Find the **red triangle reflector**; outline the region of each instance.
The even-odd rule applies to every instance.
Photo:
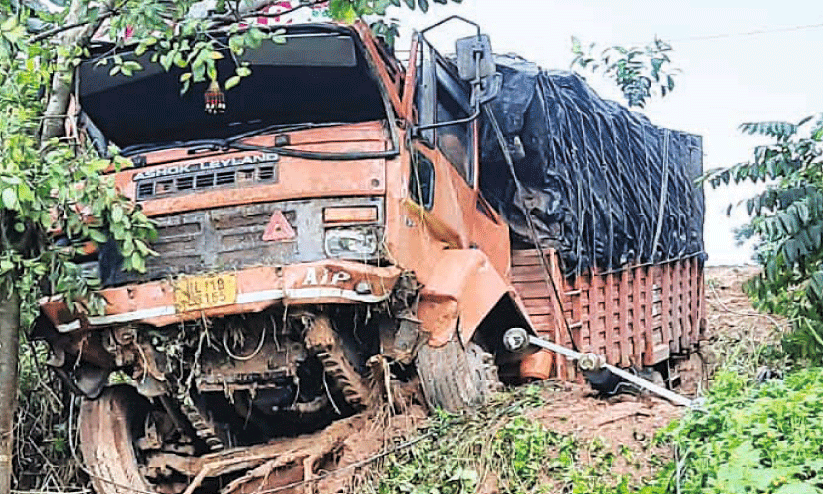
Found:
[[[296,235],[292,227],[281,211],[276,211],[272,214],[262,238],[265,241],[280,241],[293,239]]]

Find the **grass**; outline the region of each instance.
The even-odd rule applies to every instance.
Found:
[[[535,384],[499,395],[496,401],[471,416],[456,416],[443,413],[436,415],[422,433],[433,432],[430,437],[409,449],[392,454],[384,460],[378,475],[361,491],[382,494],[469,494],[477,492],[498,492],[502,494],[529,493],[631,493],[630,476],[611,473],[616,457],[602,440],[582,441],[573,435],[553,431],[539,421],[528,418],[527,410],[543,406],[542,385]],[[631,452],[622,450],[618,453],[630,460]]]
[[[692,412],[660,433],[659,440],[672,444],[679,453],[680,462],[668,464],[658,475],[654,483],[641,490],[641,494],[678,493],[758,493],[781,494],[823,493],[823,368],[805,368],[789,373],[784,379],[756,382],[736,372],[721,371],[716,377],[703,410]]]
[[[14,455],[13,463],[15,478],[15,487],[20,491],[75,492],[85,484],[79,473],[78,466],[72,457],[68,441],[74,437],[68,426],[69,402],[72,397],[59,378],[45,367],[47,348],[41,344],[32,345],[23,335],[21,339],[19,368],[18,403],[16,413]]]
[[[782,379],[759,382],[733,370],[719,371],[701,409],[690,411],[657,433],[653,443],[673,447],[675,460],[659,462],[654,477],[639,482],[628,475],[615,473],[617,457],[630,465],[640,453],[624,445],[615,451],[598,438],[587,441],[551,430],[542,423],[528,418],[527,409],[541,406],[540,386],[534,385],[501,395],[496,402],[473,416],[454,416],[440,413],[429,422],[430,437],[411,448],[386,457],[378,476],[372,480],[365,492],[384,494],[467,494],[478,492],[521,493],[670,494],[804,494],[823,493],[823,368],[796,369]]]

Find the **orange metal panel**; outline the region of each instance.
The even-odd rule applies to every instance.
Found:
[[[378,121],[354,123],[328,128],[308,129],[290,134],[290,145],[302,149],[308,149],[303,146],[322,144],[330,144],[326,149],[318,148],[312,149],[337,152],[344,151],[359,151],[384,149],[387,142],[387,135],[382,123]],[[149,167],[159,163],[184,162],[194,159],[187,149],[178,148],[161,150],[145,153],[144,156]],[[276,133],[250,137],[242,141],[246,144],[267,147],[274,146]],[[213,159],[226,159],[238,153],[229,154],[224,151],[210,151],[196,154],[198,161]],[[382,147],[369,148],[367,142],[375,141],[384,143]],[[127,169],[120,173],[127,174],[131,172],[137,173],[132,169]],[[351,143],[344,146],[340,143]],[[147,166],[140,169],[146,170]]]
[[[692,267],[691,281],[692,297],[690,303],[690,308],[692,323],[692,327],[691,342],[698,343],[701,337],[700,306],[700,269],[697,258],[693,258],[689,261]]]
[[[555,302],[553,308],[555,312],[555,324],[559,333],[555,341],[568,347],[575,347],[568,332],[569,328],[566,327],[568,320],[565,315],[564,306],[561,300],[558,300],[555,294],[555,290],[552,290],[552,296]],[[559,265],[560,258],[555,250],[549,250],[547,261],[550,269],[551,278],[554,286],[558,292],[564,291],[565,284],[563,275]],[[573,366],[569,366],[566,358],[558,357],[556,360],[561,362],[558,375],[571,377],[570,372],[573,372]]]
[[[520,374],[522,378],[529,379],[537,379],[542,380],[547,379],[553,375],[558,375],[554,369],[554,364],[561,358],[555,358],[554,354],[546,350],[541,351],[528,355],[520,362]]]
[[[539,264],[520,265],[516,265],[513,257],[511,273],[512,279],[518,282],[545,282],[545,275],[542,268]]]
[[[597,274],[585,273],[567,280],[560,272],[559,257],[555,251],[549,253],[549,266],[556,283],[564,288],[559,307],[551,292],[540,279],[542,272],[536,251],[515,251],[512,257],[512,279],[516,288],[523,291],[525,303],[536,329],[561,344],[569,345],[565,323],[555,315],[562,311],[582,352],[590,351],[606,355],[609,362],[620,366],[643,365],[650,366],[669,358],[671,353],[670,344],[685,352],[698,342],[701,329],[701,268],[697,259],[686,259],[653,266],[643,265],[626,268],[616,273]],[[573,378],[574,367],[557,358],[554,363],[554,373],[565,378]]]
[[[433,346],[444,346],[452,337],[456,323],[460,322],[460,335],[465,343],[470,340],[477,326],[502,297],[509,293],[510,287],[491,264],[487,256],[481,251],[473,249],[461,249],[457,250],[443,250],[439,258],[435,260],[432,271],[424,283],[424,287],[420,293],[420,304],[418,316],[423,323],[423,329],[430,333],[429,344]]]
[[[554,297],[553,290],[549,287],[547,285],[545,278],[543,280],[522,282],[518,283],[518,291],[522,299],[526,300],[531,299],[539,299],[543,300],[549,297]]]
[[[540,266],[539,255],[537,249],[529,249],[527,250],[515,250],[512,254],[512,266],[525,266],[529,267]]]
[[[630,341],[631,337],[629,333],[629,294],[630,290],[629,283],[629,276],[633,270],[625,269],[620,274],[619,303],[619,314],[618,318],[620,339],[621,355],[621,363],[625,366],[631,365],[639,361],[635,357],[635,351]]]
[[[706,325],[706,309],[705,282],[704,278],[705,274],[702,262],[699,266],[697,277],[697,286],[698,294],[697,299],[698,313],[697,318],[700,337],[698,339],[705,337]]]
[[[605,335],[604,336],[607,343],[612,343],[606,345],[606,354],[609,362],[618,365],[623,359],[623,349],[620,345],[619,337],[616,326],[615,309],[614,276],[613,272],[606,275],[604,294],[605,297],[604,302],[603,323]]]
[[[632,323],[634,327],[633,332],[636,336],[635,340],[635,344],[642,357],[641,363],[645,364],[648,353],[645,319],[645,303],[644,299],[645,293],[645,267],[635,267],[633,275],[633,279],[632,308],[633,312]]]
[[[680,301],[681,299],[680,314],[682,331],[680,339],[680,344],[681,350],[687,350],[690,338],[691,328],[689,312],[691,293],[690,285],[691,279],[690,265],[688,260],[682,260],[678,262],[680,267],[681,277],[681,290]]]
[[[326,223],[336,224],[341,223],[364,222],[374,222],[378,220],[378,211],[377,206],[357,206],[353,207],[328,207],[323,210],[323,221]]]
[[[683,322],[683,332],[680,339],[680,345],[682,350],[688,350],[691,345],[691,337],[693,330],[692,326],[691,305],[693,300],[692,293],[692,270],[691,259],[681,260],[682,284],[682,300],[683,306],[681,309],[681,318]]]
[[[642,267],[644,274],[644,283],[643,296],[644,300],[643,315],[643,330],[645,341],[645,346],[648,360],[643,363],[646,365],[652,365],[656,363],[654,360],[654,345],[653,322],[653,303],[654,295],[653,291],[654,283],[654,271],[658,268],[653,266],[649,267]]]
[[[105,315],[99,317],[101,326],[126,322],[136,322],[159,326],[208,317],[215,317],[259,311],[277,304],[290,305],[329,303],[351,303],[359,299],[379,301],[388,296],[401,272],[397,267],[375,267],[356,262],[333,260],[280,266],[265,266],[227,272],[236,277],[236,303],[200,310],[180,312],[176,306],[173,283],[167,280],[150,282],[136,285],[104,289],[99,292],[107,302]],[[41,308],[56,326],[70,323],[80,317],[80,324],[85,326],[96,317],[69,313],[64,301],[58,297],[41,303]],[[368,294],[359,292],[356,288],[361,282],[369,285]]]
[[[143,201],[141,205],[143,212],[150,216],[175,212],[181,212],[243,204],[291,199],[322,197],[374,195],[385,194],[385,160],[377,159],[348,162],[320,161],[286,157],[281,157],[277,165],[278,182],[256,186],[212,189],[194,194],[180,195]],[[199,156],[195,158],[186,155],[186,160],[168,164],[125,170],[115,175],[116,188],[132,200],[136,198],[136,184],[133,179],[136,174],[171,166],[181,166],[208,161],[209,157]],[[379,140],[365,141],[355,146],[359,149],[378,151],[386,148],[382,136]],[[259,154],[259,152],[239,152],[219,156],[219,160],[238,159]],[[306,150],[316,147],[322,151],[340,151],[340,144],[325,143],[317,146],[307,146]]]
[[[667,343],[671,341],[672,335],[671,327],[672,321],[671,296],[672,288],[671,272],[665,264],[658,267],[661,275],[661,331],[662,343]]]
[[[384,58],[379,53],[373,36],[369,27],[365,23],[359,22],[353,26],[358,33],[366,48],[370,64],[374,70],[375,68],[379,76],[382,81],[387,94],[390,99],[395,111],[400,112],[402,106],[399,95],[399,80],[394,80],[389,74],[385,65],[382,61]],[[394,68],[399,71],[399,65]]]
[[[680,297],[682,292],[681,288],[681,273],[679,263],[676,262],[666,263],[665,268],[671,276],[671,303],[670,307],[671,315],[671,325],[670,323],[671,333],[668,339],[671,351],[675,353],[679,352],[680,346],[680,336],[683,330],[681,325],[680,310]]]
[[[603,284],[600,276],[593,270],[589,277],[590,285],[588,292],[589,294],[589,302],[588,306],[589,316],[589,328],[591,340],[591,350],[597,353],[605,353],[604,329],[602,323],[600,305],[603,298],[602,293]]]
[[[414,96],[416,77],[417,66],[416,62],[418,57],[419,43],[418,37],[414,36],[411,47],[409,58],[408,71],[405,78],[403,89],[401,111],[400,110],[401,117],[410,122],[416,122],[414,114]]]
[[[581,275],[576,277],[576,282],[575,286],[581,291],[577,301],[577,307],[578,316],[577,320],[580,325],[579,335],[581,333],[581,348],[586,348],[589,352],[593,346],[589,313],[590,305],[589,297],[590,293],[588,289],[588,277]]]
[[[553,312],[551,308],[551,304],[549,303],[548,299],[524,299],[523,302],[528,311],[531,316],[541,316],[539,315],[549,316],[549,315],[553,317]],[[515,284],[515,288],[517,288],[518,284]]]
[[[696,334],[695,341],[697,342],[703,339],[705,336],[706,323],[704,310],[705,304],[705,298],[704,269],[703,262],[696,258],[694,260],[696,267],[696,274],[695,278],[696,284],[696,299],[695,303],[696,309],[696,320],[695,318]]]
[[[691,282],[691,277],[690,264],[687,259],[678,262],[681,274],[681,304],[680,311],[683,331],[681,335],[681,348],[685,349],[687,345],[685,342],[689,337],[691,331],[689,311],[689,304],[691,296],[691,290],[690,286]]]

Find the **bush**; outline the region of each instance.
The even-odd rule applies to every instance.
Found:
[[[670,492],[693,493],[762,493],[779,494],[823,492],[823,369],[812,368],[795,371],[782,380],[772,380],[761,383],[753,382],[738,374],[727,371],[719,372],[707,398],[705,409],[691,412],[682,419],[671,424],[659,434],[659,440],[671,442],[676,449],[679,460],[671,464],[659,474],[655,482],[641,490],[641,494],[658,494]]]

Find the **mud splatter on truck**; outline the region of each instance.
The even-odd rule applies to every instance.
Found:
[[[362,23],[349,26],[330,24],[287,25],[284,44],[267,39],[241,56],[252,72],[230,91],[195,86],[179,95],[180,72],[149,63],[151,54],[117,53],[146,67],[130,76],[112,75],[97,61],[111,56],[111,46],[103,44],[77,70],[78,133],[102,153],[114,143],[135,166],[115,173],[116,186],[156,222],[158,235],[144,274],[122,270],[123,256],[110,244],[100,244],[78,263],[102,282],[105,314],[73,314],[57,296],[44,300],[36,332],[51,343],[54,364],[84,398],[80,444],[97,492],[240,492],[274,488],[312,477],[319,468],[333,468],[340,445],[357,414],[387,394],[385,382],[421,387],[428,406],[460,412],[480,404],[503,383],[568,374],[564,364],[543,353],[523,355],[504,352],[501,337],[508,328],[519,327],[607,355],[609,361],[621,366],[652,367],[689,351],[700,339],[702,263],[693,250],[649,263],[638,255],[600,272],[596,262],[570,269],[563,240],[530,235],[540,249],[512,250],[509,223],[524,231],[488,184],[501,157],[489,156],[482,143],[494,142],[517,155],[518,144],[505,124],[501,139],[485,137],[494,113],[481,111],[511,79],[501,79],[485,36],[458,41],[457,60],[443,58],[420,33],[414,36],[409,64],[400,64]],[[218,60],[218,74],[233,73],[233,58]],[[544,216],[549,232],[565,223]]]

